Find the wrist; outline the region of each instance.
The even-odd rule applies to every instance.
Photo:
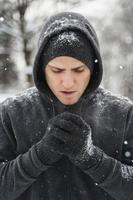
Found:
[[[34,144],[26,153],[20,155],[18,158],[20,161],[22,165],[22,167],[26,174],[28,174],[30,177],[35,178],[39,175],[44,171],[48,169],[50,167],[46,165],[43,165],[43,164],[38,157],[35,149],[35,148]]]
[[[103,152],[100,148],[97,147],[92,144],[90,148],[89,149],[85,149],[85,148],[73,159],[71,159],[74,164],[80,168],[85,171],[87,170],[88,171],[90,169],[97,168],[101,161],[102,160]]]

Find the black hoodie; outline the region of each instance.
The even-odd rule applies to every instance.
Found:
[[[23,92],[13,98],[9,98],[0,105],[0,200],[88,200],[133,200],[133,141],[133,105],[131,101],[127,99],[114,96],[109,92],[102,88],[98,87],[101,81],[102,75],[102,65],[97,38],[93,29],[86,19],[81,15],[73,13],[61,13],[50,18],[43,28],[40,40],[40,44],[35,61],[34,68],[34,79],[37,88],[30,88]],[[60,103],[49,90],[45,81],[41,67],[39,64],[44,47],[48,39],[50,39],[51,35],[60,32],[64,27],[67,29],[73,29],[77,28],[85,34],[92,43],[98,63],[95,64],[94,71],[95,76],[91,83],[91,91],[89,86],[85,93],[77,103],[71,106],[65,106]],[[63,157],[52,166],[44,166],[38,158],[35,149],[35,144],[44,136],[49,119],[66,110],[81,115],[92,128],[93,145],[102,151],[102,158],[99,163],[86,170],[79,168],[70,162],[67,157]],[[57,24],[60,25],[57,30]]]

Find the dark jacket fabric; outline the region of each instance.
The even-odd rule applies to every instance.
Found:
[[[21,199],[29,200],[54,200],[58,199],[75,200],[81,200],[85,199],[90,200],[110,200],[114,199],[119,200],[131,200],[133,197],[133,169],[132,165],[133,155],[133,118],[132,103],[128,100],[119,98],[111,95],[111,94],[100,88],[87,98],[80,104],[76,107],[75,105],[68,108],[63,107],[61,110],[69,109],[70,112],[77,112],[92,126],[93,140],[94,144],[104,152],[102,160],[97,168],[93,167],[87,171],[83,171],[74,165],[65,157],[62,158],[52,166],[44,166],[38,159],[33,145],[40,140],[44,134],[47,126],[48,120],[57,114],[59,114],[61,106],[58,104],[59,110],[52,100],[45,96],[40,95],[37,89],[31,88],[13,98],[8,99],[3,103],[1,104],[0,133],[0,200],[23,200]]]
[[[30,88],[13,97],[9,98],[0,104],[0,200],[133,200],[133,105],[131,101],[126,98],[118,97],[113,95],[109,92],[99,86],[102,76],[102,64],[97,40],[95,34],[85,20],[76,18],[76,22],[75,27],[79,27],[87,37],[91,37],[91,41],[93,45],[98,63],[96,62],[94,74],[90,84],[84,94],[76,104],[69,106],[62,105],[54,96],[49,89],[46,83],[43,71],[41,65],[41,56],[46,42],[50,35],[56,33],[47,25],[43,31],[38,52],[35,60],[34,69],[34,78],[36,87]],[[76,166],[66,157],[62,156],[60,160],[50,166],[42,164],[37,155],[35,148],[35,144],[44,136],[48,122],[51,118],[65,111],[75,113],[81,116],[92,128],[92,139],[96,149],[102,150],[102,159],[97,163],[99,154],[97,154],[96,164],[87,169],[83,169]],[[68,22],[65,27],[73,28],[72,23],[69,27]],[[78,21],[82,22],[82,26],[80,27]],[[61,26],[57,31],[62,30],[62,21]],[[57,22],[57,17],[53,19]],[[75,15],[70,15],[75,17]]]

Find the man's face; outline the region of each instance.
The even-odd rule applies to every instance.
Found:
[[[61,56],[55,58],[48,63],[44,71],[47,83],[49,87],[54,94],[58,99],[59,101],[65,105],[71,105],[76,103],[77,102],[84,92],[88,84],[89,84],[91,73],[88,67],[80,61],[71,57],[65,56]]]

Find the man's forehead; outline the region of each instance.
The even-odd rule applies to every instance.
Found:
[[[85,66],[85,64],[81,62],[82,61],[76,59],[72,57],[66,56],[59,56],[61,57],[57,57],[52,60],[48,63],[48,66],[57,67],[62,67],[60,68],[64,67],[62,68],[67,67],[75,68],[79,67],[83,66],[81,67]]]
[[[64,67],[63,65],[62,66],[60,65],[59,67],[58,65],[51,65],[51,64],[48,64],[49,67],[51,67],[51,68],[56,68],[57,69],[58,68],[58,69],[65,69],[65,68],[68,68],[67,66]],[[86,65],[82,64],[83,65],[71,66],[71,69],[77,69],[77,68],[81,68],[84,67]],[[69,67],[70,67],[70,66]]]

